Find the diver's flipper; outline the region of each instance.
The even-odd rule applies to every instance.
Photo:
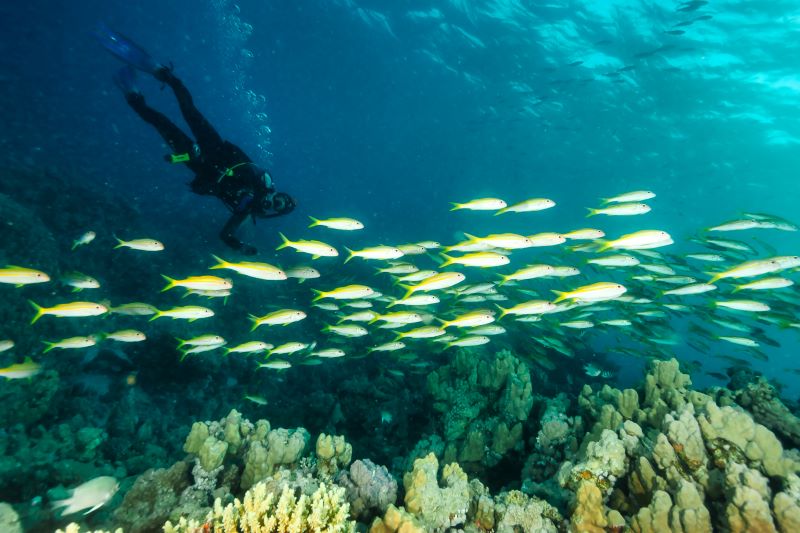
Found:
[[[136,85],[136,72],[130,65],[126,65],[119,70],[113,77],[114,82],[117,86],[126,96],[133,93],[140,93]]]
[[[113,30],[106,25],[101,23],[95,33],[97,39],[111,54],[135,68],[141,70],[150,74],[154,74],[162,66],[153,59],[147,51],[127,37]]]

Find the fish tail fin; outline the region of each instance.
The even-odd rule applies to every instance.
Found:
[[[395,306],[399,300],[395,300],[387,304],[387,308]]]
[[[282,232],[279,232],[279,236],[281,237],[282,241],[282,242],[276,249],[276,250],[280,250],[285,248],[289,246],[291,242]]]
[[[502,208],[493,214],[493,216],[497,216],[508,212],[507,208]]]
[[[162,316],[163,316],[163,312],[158,310],[156,312],[148,321],[152,322],[153,321]]]
[[[567,292],[561,291],[552,290],[550,291],[557,295],[557,298],[552,302],[554,303],[558,303],[568,298]]]
[[[43,353],[47,353],[55,348],[55,343],[47,341],[41,341],[47,346],[43,351]]]
[[[309,216],[312,222],[308,227],[308,228],[312,228],[316,226],[320,225],[320,220],[312,216]]]
[[[181,352],[181,357],[179,358],[179,362],[183,362],[186,357],[188,354],[188,350],[180,350]]]
[[[509,276],[507,275],[500,274],[500,281],[497,286],[501,286],[505,284],[509,281]]]
[[[83,289],[79,287],[73,287],[71,292],[74,293],[80,292]]]
[[[31,320],[30,324],[34,324],[44,314],[44,308],[40,306],[31,300],[29,300],[29,303],[33,306],[36,311],[36,313],[32,320]]]
[[[73,243],[72,248],[71,246],[71,251],[73,251],[78,247],[79,243],[76,239]]]
[[[406,299],[414,293],[414,287],[412,286],[407,285],[399,283],[397,284],[402,288],[406,290],[406,292],[402,299]]]
[[[248,317],[253,323],[252,328],[251,326],[250,332],[252,332],[259,327],[258,319],[255,315],[249,314]]]
[[[743,286],[741,285],[736,285],[732,291],[732,293],[736,293],[742,290],[743,288]],[[712,283],[711,281],[710,283]]]
[[[462,204],[457,203],[455,202],[451,202],[451,207],[450,211],[454,211],[457,210],[462,209]]]
[[[167,282],[168,284],[159,292],[164,292],[176,286],[175,284],[175,280],[167,276],[162,274],[162,278],[164,278]]]
[[[117,242],[118,243],[115,247],[114,245],[114,249],[117,249],[125,246],[126,242],[119,238],[114,234],[113,237]]]
[[[603,252],[608,250],[612,248],[612,246],[611,241],[601,240],[599,240],[595,242],[599,245],[597,249],[597,252]]]
[[[317,289],[311,289],[315,296],[312,300],[312,303],[317,301],[325,297],[324,292]]]
[[[355,252],[347,247],[344,248],[346,249],[349,254],[347,258],[344,261],[345,264],[355,257]]]
[[[468,241],[473,242],[478,242],[479,240],[479,238],[477,236],[470,234],[466,232],[463,232],[463,234]]]
[[[216,262],[218,263],[210,267],[210,269],[219,269],[226,268],[229,264],[228,262],[221,258],[213,254],[212,255],[212,256]]]
[[[588,218],[596,215],[600,212],[599,211],[598,209],[591,208],[587,208],[588,212],[587,216],[586,214],[586,218]]]
[[[500,316],[498,317],[498,321],[508,314],[509,310],[500,306],[499,304],[495,304],[495,305],[501,312]]]
[[[453,258],[449,256],[444,253],[439,254],[444,260],[444,262],[440,264],[440,268],[442,268],[450,265],[454,263],[454,262]]]
[[[707,272],[708,275],[712,276],[710,280],[709,279],[708,284],[712,284],[719,280],[723,277],[722,273]]]

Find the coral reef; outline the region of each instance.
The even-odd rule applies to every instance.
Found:
[[[391,476],[386,468],[375,464],[367,458],[363,460],[357,460],[351,464],[349,470],[343,471],[336,477],[336,483],[345,488],[347,500],[349,501],[352,516],[357,519],[367,521],[374,516],[382,516],[391,504],[397,500],[397,483]]]
[[[249,531],[255,533],[284,533],[310,531],[325,533],[347,533],[355,531],[355,522],[348,519],[349,504],[344,500],[344,489],[337,487],[328,487],[322,483],[310,498],[304,494],[297,497],[294,490],[287,486],[279,494],[268,492],[265,483],[258,483],[246,492],[242,501],[237,499],[223,507],[220,499],[215,500],[212,510],[203,522],[181,518],[175,525],[168,521],[164,526],[164,533],[193,533],[199,530],[217,533],[237,533],[241,531]]]
[[[445,443],[442,459],[445,463],[456,461],[470,473],[477,474],[498,464],[506,455],[515,450],[520,452],[524,446],[523,435],[523,422],[527,420],[533,404],[531,377],[527,366],[508,351],[501,351],[493,357],[476,357],[473,353],[458,352],[450,365],[442,366],[428,375],[428,390],[434,399],[433,408],[443,414],[442,436]]]

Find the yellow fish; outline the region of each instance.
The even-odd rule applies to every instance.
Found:
[[[97,338],[91,334],[90,336],[80,337],[72,337],[55,342],[41,341],[48,346],[42,353],[47,353],[54,349],[77,349],[94,346],[97,342]]]
[[[249,315],[250,320],[254,322],[250,332],[253,331],[262,325],[281,325],[285,326],[292,323],[305,319],[307,315],[302,311],[291,309],[282,309],[268,314],[262,317],[257,317],[253,315]]]
[[[347,231],[351,231],[363,229],[364,225],[360,221],[350,218],[341,218],[319,219],[310,216],[312,223],[307,227],[312,228],[318,226],[323,226],[332,229]]]
[[[80,301],[61,304],[48,308],[41,307],[34,302],[29,300],[30,304],[35,308],[36,313],[31,322],[31,324],[35,323],[40,318],[45,315],[50,315],[58,317],[83,317],[100,315],[108,312],[107,307],[101,304],[92,302],[84,302]]]
[[[161,291],[162,293],[175,287],[181,287],[193,290],[212,290],[214,291],[232,289],[232,281],[215,276],[201,275],[203,276],[194,276],[181,280],[173,279],[167,276],[161,275],[168,283]]]
[[[408,291],[402,299],[406,299],[414,293],[420,291],[426,292],[450,287],[462,282],[466,277],[463,273],[455,272],[443,272],[431,276],[421,281],[417,285],[411,286],[400,285]]]
[[[474,267],[487,268],[502,266],[509,263],[509,258],[505,255],[493,252],[472,252],[459,257],[452,257],[442,253],[441,255],[445,260],[439,267],[445,267],[453,264],[457,264]]]
[[[552,200],[544,198],[533,198],[502,208],[493,215],[495,216],[500,215],[505,213],[514,212],[518,213],[539,211],[553,207],[557,204]]]
[[[204,307],[196,306],[182,306],[162,311],[158,311],[149,319],[152,321],[162,317],[169,317],[175,319],[186,319],[192,322],[196,320],[209,317],[214,316],[213,310]]]
[[[401,257],[405,254],[398,248],[389,246],[376,246],[358,250],[353,250],[346,248],[350,254],[345,260],[346,263],[355,257],[360,257],[364,259],[387,260],[390,259],[396,259]]]
[[[316,295],[312,302],[315,302],[321,299],[327,298],[338,299],[360,299],[374,294],[374,289],[364,285],[353,284],[336,288],[330,291],[321,291],[314,289],[312,289]]]
[[[560,291],[553,291],[557,296],[553,303],[557,303],[567,299],[579,302],[589,302],[611,300],[615,299],[625,293],[627,289],[620,284],[609,282],[600,282],[580,287],[571,291],[562,292]]]
[[[33,361],[30,357],[26,357],[23,363],[16,363],[4,368],[0,369],[0,376],[9,379],[18,379],[31,377],[41,372],[41,365]]]
[[[445,329],[452,326],[459,327],[475,327],[491,323],[495,320],[493,312],[485,309],[479,309],[462,314],[451,320],[446,321],[441,319],[436,319],[441,322],[441,327]]]
[[[4,268],[0,269],[0,283],[14,284],[18,287],[28,284],[41,283],[50,281],[50,277],[46,273],[36,270],[17,266],[9,265]]]
[[[277,247],[277,251],[289,247],[293,248],[298,252],[306,253],[312,256],[312,259],[317,259],[320,257],[334,257],[339,255],[337,250],[329,244],[314,240],[308,240],[290,241],[284,234],[279,233],[283,243]]]
[[[451,211],[466,209],[467,210],[489,210],[496,211],[507,207],[506,202],[501,199],[495,198],[481,198],[462,203],[451,202],[452,207]]]
[[[209,269],[228,269],[243,275],[254,278],[268,281],[283,280],[287,280],[287,274],[281,269],[275,266],[266,263],[256,262],[247,262],[231,263],[215,255],[211,255],[218,263]]]

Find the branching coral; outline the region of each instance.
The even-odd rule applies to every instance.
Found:
[[[259,483],[246,492],[242,501],[237,499],[223,508],[221,501],[217,499],[212,510],[203,523],[182,518],[175,525],[168,521],[164,526],[164,533],[193,533],[199,530],[216,533],[300,533],[305,532],[334,533],[349,533],[355,531],[355,522],[348,519],[349,505],[344,499],[344,489],[337,487],[330,488],[322,483],[310,498],[304,494],[297,497],[294,490],[286,486],[278,497],[275,492],[268,492],[265,484]]]

